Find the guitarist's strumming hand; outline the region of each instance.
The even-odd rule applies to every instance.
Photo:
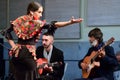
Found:
[[[100,62],[94,61],[93,64],[93,68],[94,66],[99,67],[100,66]]]
[[[89,65],[85,63],[81,63],[81,66],[83,70],[85,70],[89,68]],[[100,62],[98,62],[94,61],[92,65],[91,63],[91,68],[93,68],[95,66],[99,67],[100,66]]]

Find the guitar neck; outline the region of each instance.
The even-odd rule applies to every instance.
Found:
[[[45,65],[47,65],[47,63],[43,63],[43,64],[38,66],[37,68],[40,69],[40,68],[44,68]]]
[[[39,69],[40,68],[44,68],[45,65],[48,65],[50,67],[51,65],[51,67],[58,64],[59,63],[55,62],[53,63],[43,63],[43,64],[38,66],[37,68]]]
[[[48,66],[54,66],[60,63],[56,62],[53,62],[55,63],[49,63]]]
[[[99,49],[103,50],[107,45],[109,45],[114,42],[114,38],[112,37]],[[96,55],[94,56],[93,60],[95,60],[99,55],[99,50],[98,50]]]
[[[99,55],[99,50],[101,49],[102,50],[107,46],[106,42],[96,53],[96,54],[93,58],[92,60],[94,61]]]

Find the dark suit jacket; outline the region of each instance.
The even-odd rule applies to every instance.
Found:
[[[52,54],[50,59],[50,63],[57,62],[62,62],[62,64],[58,65],[56,66],[58,67],[54,66],[53,69],[54,70],[53,73],[51,73],[49,74],[55,77],[60,78],[56,80],[61,80],[62,77],[64,73],[64,59],[63,52],[55,47],[54,45],[53,48]],[[39,46],[36,51],[37,58],[44,58],[43,51],[44,51],[44,47],[43,46]],[[44,73],[44,70],[42,75],[46,75]]]

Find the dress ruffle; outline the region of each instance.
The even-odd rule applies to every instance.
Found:
[[[40,20],[34,20],[27,16],[22,16],[20,17],[19,17],[15,20],[12,22],[13,26],[13,29],[18,38],[22,38],[24,40],[29,39],[33,37],[38,33],[42,31],[41,30],[43,26],[43,25],[46,23]]]

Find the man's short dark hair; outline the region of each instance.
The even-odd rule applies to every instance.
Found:
[[[44,33],[43,34],[43,35],[50,36],[54,37],[54,34],[50,32],[46,32]]]
[[[99,42],[100,44],[103,40],[103,34],[99,28],[95,28],[89,32],[88,37],[95,37],[95,40],[96,38]]]

